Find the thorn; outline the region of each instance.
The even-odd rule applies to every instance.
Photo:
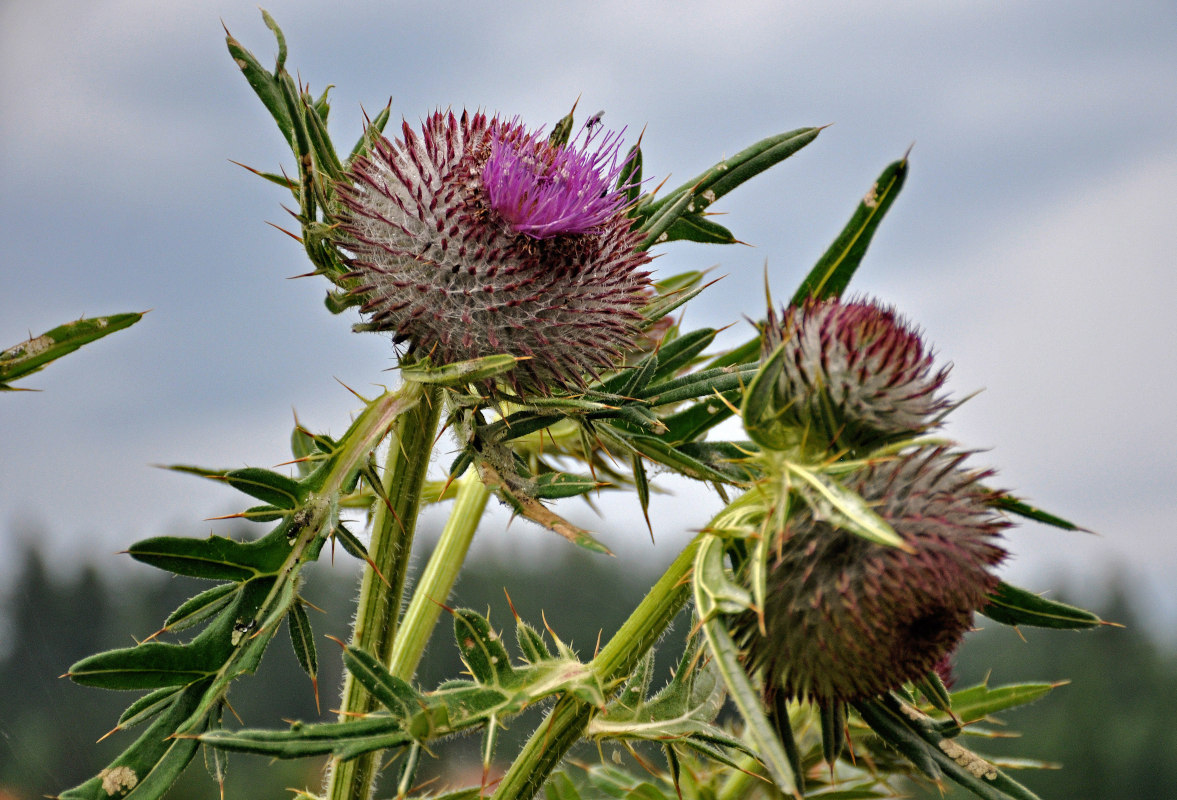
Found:
[[[503,590],[511,612],[517,623],[520,618],[517,612],[512,600],[506,587],[504,585]]]
[[[166,626],[162,628],[151,634],[144,639],[138,644],[149,642],[169,630]]]
[[[315,700],[317,714],[321,715],[321,711],[319,693],[318,689],[317,676],[311,676],[312,683]]]
[[[244,723],[242,719],[227,699],[222,700],[222,701],[236,719],[239,724],[244,725]]]
[[[328,634],[324,634],[325,638],[326,638],[334,642],[342,648],[340,649],[346,649],[347,645],[340,639],[332,635]]]
[[[95,743],[98,743],[104,740],[113,734],[122,730],[121,726],[117,726],[101,736]]]

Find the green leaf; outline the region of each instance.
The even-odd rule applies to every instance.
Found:
[[[732,699],[745,722],[745,736],[751,743],[753,750],[764,765],[775,786],[787,795],[793,794],[797,779],[788,756],[784,750],[770,722],[766,718],[760,693],[752,686],[739,656],[739,651],[718,616],[713,616],[701,623],[711,654]]]
[[[711,221],[702,215],[687,213],[676,219],[666,232],[666,237],[663,241],[683,240],[706,244],[731,244],[739,242],[729,229]]]
[[[940,735],[931,720],[912,707],[901,705],[900,701],[888,695],[878,700],[856,702],[856,707],[865,722],[882,738],[933,779],[938,779],[942,773],[984,800],[1039,800],[1036,795],[1004,774],[992,763],[966,749],[953,739]]]
[[[314,680],[317,676],[317,650],[314,643],[313,632],[303,604],[299,602],[294,602],[287,617],[288,627],[291,641],[297,660],[304,671]]]
[[[785,462],[788,474],[801,480],[800,484],[795,486],[813,509],[815,514],[829,523],[877,544],[906,550],[910,548],[886,520],[879,516],[860,495],[845,487],[832,477],[792,462]]]
[[[1027,683],[993,687],[983,684],[951,693],[951,705],[954,713],[965,723],[978,721],[996,713],[1037,701],[1064,683]]]
[[[287,510],[294,510],[306,496],[306,490],[299,482],[279,473],[259,468],[248,468],[225,470],[214,470],[188,465],[170,465],[168,469],[224,482],[240,491],[275,507]]]
[[[842,231],[802,282],[790,301],[791,305],[800,305],[809,297],[821,298],[838,297],[843,293],[861,262],[880,223],[899,193],[907,173],[908,161],[905,157],[886,167],[871,187]]]
[[[665,381],[638,393],[638,397],[645,400],[652,406],[668,405],[708,395],[722,394],[729,391],[738,389],[742,390],[755,375],[758,368],[753,365],[743,365],[738,367],[731,367],[702,370]]]
[[[1016,498],[1006,495],[1000,495],[993,499],[992,504],[997,507],[1023,517],[1054,527],[1070,531],[1082,531],[1086,533],[1086,529],[1060,517],[1049,513]]]
[[[288,144],[292,142],[292,123],[275,76],[263,68],[255,56],[241,45],[226,29],[226,43],[231,56],[241,70],[246,80],[270,113]],[[279,55],[277,69],[282,69],[286,51],[285,41],[280,30],[270,17],[263,11],[267,26],[274,32],[279,44]]]
[[[653,380],[663,380],[673,377],[675,373],[686,366],[712,343],[718,331],[710,328],[704,328],[685,333],[668,342],[664,342],[657,352],[659,359],[657,369],[653,376]]]
[[[468,609],[459,609],[454,611],[454,635],[464,663],[478,683],[496,686],[509,685],[514,671],[510,663],[509,655],[502,643],[499,635],[490,625],[486,618]]]
[[[344,550],[354,557],[361,560],[368,561],[369,557],[366,548],[362,542],[341,523],[339,522],[331,532],[340,543]]]
[[[557,472],[551,472],[540,475],[536,480],[534,496],[539,499],[557,499],[582,495],[602,488],[603,484],[599,481],[591,478]]]
[[[516,623],[516,640],[524,659],[531,664],[536,664],[554,657],[540,633],[533,627],[518,617]]]
[[[349,156],[349,162],[357,157],[366,155],[370,150],[373,144],[382,133],[391,117],[391,98],[389,102],[365,128],[364,132],[354,146]]]
[[[198,707],[200,699],[208,686],[208,682],[200,682],[180,691],[172,703],[138,739],[99,774],[82,784],[59,795],[60,800],[110,800],[114,797],[144,800],[161,796],[192,758],[199,744],[196,739],[170,737]],[[129,794],[124,792],[129,785],[134,787]]]
[[[470,360],[437,365],[433,365],[424,360],[401,366],[400,371],[404,378],[418,383],[448,386],[463,386],[484,381],[510,371],[522,358],[505,353],[492,355]]]
[[[422,703],[419,693],[404,681],[392,675],[376,657],[363,650],[350,646],[344,651],[344,663],[348,670],[365,689],[383,705],[394,717],[407,725]]]
[[[210,618],[226,606],[233,598],[234,593],[241,588],[241,583],[231,582],[215,586],[187,600],[167,617],[164,628],[170,631],[184,630]]]
[[[136,725],[158,714],[170,706],[182,690],[172,687],[165,687],[148,693],[137,700],[128,707],[119,718],[116,730],[125,729]]]
[[[705,398],[686,408],[662,419],[668,431],[661,437],[674,445],[698,439],[709,430],[732,416],[734,404],[740,401],[740,390],[732,390],[718,397]]]
[[[303,106],[306,126],[317,166],[332,182],[337,181],[343,178],[343,167],[327,132],[325,116],[314,103],[308,102],[309,98],[304,95]]]
[[[787,411],[793,399],[781,397],[781,377],[786,365],[787,353],[784,344],[776,348],[762,364],[749,384],[745,393],[741,409],[741,417],[745,430],[753,441],[767,449],[781,451],[788,449],[797,442],[795,427],[782,421],[782,417]]]
[[[134,647],[111,650],[86,657],[72,665],[67,674],[76,683],[93,687],[118,690],[140,690],[184,686],[216,675],[227,658],[250,631],[260,634],[261,629],[253,622],[255,613],[274,584],[273,579],[262,579],[249,582],[228,607],[192,641],[182,644],[148,641]]]
[[[206,579],[238,582],[258,576],[272,574],[281,568],[290,550],[284,535],[274,535],[282,530],[278,530],[257,541],[243,542],[216,536],[205,539],[196,539],[177,537],[154,537],[135,543],[127,551],[134,559],[177,574]]]
[[[746,181],[792,155],[815,139],[822,129],[810,127],[794,130],[768,137],[724,160],[669,193],[660,200],[652,203],[649,210],[650,218],[642,230],[653,231],[653,219],[668,215],[669,209],[679,206],[683,198],[689,199],[677,213],[673,213],[671,222],[686,214],[700,214],[715,201]],[[669,221],[663,229],[669,229]]]
[[[722,470],[702,460],[687,452],[681,447],[673,446],[656,437],[628,433],[612,426],[601,426],[603,435],[607,430],[616,439],[652,461],[668,467],[687,477],[708,481],[733,482],[740,479],[728,471]]]
[[[91,342],[135,324],[144,316],[145,312],[119,314],[110,316],[79,320],[61,325],[0,352],[0,390],[12,390],[8,383],[38,371],[49,363],[70,353]]]
[[[1049,600],[1001,581],[980,612],[992,620],[1011,626],[1021,625],[1057,629],[1081,629],[1095,627],[1105,623],[1098,616],[1088,611],[1056,601]]]
[[[574,122],[575,103],[571,112],[560,119],[553,127],[548,139],[549,143],[555,147],[562,147],[567,145],[570,140]]]

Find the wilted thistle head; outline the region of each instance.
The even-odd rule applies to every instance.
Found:
[[[797,504],[782,529],[765,532],[772,537],[762,633],[756,613],[750,611],[734,619],[734,631],[747,648],[750,668],[765,668],[767,692],[783,691],[790,698],[812,700],[822,705],[877,696],[933,671],[971,626],[974,614],[999,581],[990,570],[1007,555],[997,542],[1007,523],[993,505],[994,493],[979,484],[987,475],[962,468],[963,455],[938,448],[924,448],[868,465],[844,479],[902,538],[909,550],[877,544],[818,518],[809,507]]]
[[[777,417],[781,423],[806,429],[822,445],[861,451],[917,434],[935,425],[950,403],[940,391],[949,369],[933,370],[933,355],[924,345],[918,332],[893,310],[867,301],[813,300],[786,309],[780,322],[771,308],[761,341],[764,361],[780,346],[784,351],[776,389]]]
[[[369,155],[355,159],[338,191],[342,204],[337,226],[372,329],[392,331],[398,341],[409,341],[412,354],[445,364],[504,352],[526,358],[506,377],[516,390],[542,393],[583,386],[586,377],[613,366],[639,333],[640,308],[650,302],[648,274],[640,269],[649,259],[625,212],[625,187],[615,187],[625,162],[619,158],[620,136],[587,129],[580,145],[553,146],[538,132],[528,132],[518,121],[438,112],[426,119],[419,135],[404,124],[401,140],[377,139]]]

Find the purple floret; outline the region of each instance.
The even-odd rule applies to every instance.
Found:
[[[600,129],[585,126],[585,140],[579,145],[551,146],[540,130],[520,137],[520,128],[513,124],[498,126],[491,147],[491,154],[482,171],[483,186],[491,208],[498,212],[514,231],[536,239],[546,239],[560,235],[594,232],[617,211],[625,199],[627,187],[614,188],[626,162],[618,160],[622,132],[608,132],[597,145],[593,141]]]

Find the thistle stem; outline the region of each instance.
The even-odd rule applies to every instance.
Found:
[[[465,561],[469,547],[487,504],[490,493],[480,479],[475,469],[471,468],[457,481],[458,487],[455,504],[429,561],[417,582],[411,601],[403,617],[388,666],[393,675],[407,681],[411,680],[449,594]]]
[[[611,686],[628,676],[648,650],[653,646],[690,597],[690,585],[687,579],[705,531],[695,537],[681,552],[626,621],[589,665],[604,686]],[[530,800],[541,788],[548,776],[575,742],[582,737],[594,711],[594,707],[570,695],[564,695],[536,730],[499,784],[494,796],[495,800]]]
[[[415,406],[399,416],[394,424],[386,458],[383,490],[388,502],[377,504],[369,550],[370,563],[364,570],[350,645],[374,653],[384,664],[389,661],[397,635],[399,612],[424,483],[441,408],[441,391],[436,387],[417,384],[422,399]],[[372,792],[380,756],[376,751],[346,762],[333,762],[326,795],[333,800],[367,800]],[[340,718],[344,721],[374,710],[377,703],[349,673],[345,676]]]

